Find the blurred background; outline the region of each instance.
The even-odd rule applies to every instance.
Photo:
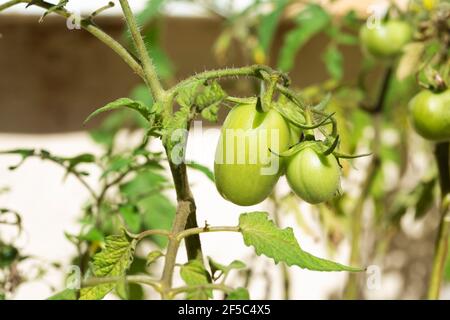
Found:
[[[130,1],[160,75],[166,85],[170,85],[194,73],[225,66],[239,66],[256,63],[267,64],[287,72],[308,103],[317,103],[329,92],[334,93],[330,105],[339,122],[343,150],[352,153],[370,152],[377,136],[380,146],[376,164],[368,157],[343,163],[342,196],[330,203],[317,206],[308,205],[290,193],[283,177],[272,196],[260,205],[247,208],[238,207],[221,198],[210,178],[221,122],[226,114],[226,108],[220,111],[218,123],[202,121],[202,130],[191,131],[187,157],[195,163],[188,171],[197,205],[198,225],[235,225],[241,212],[267,209],[281,227],[292,227],[303,250],[341,262],[373,267],[366,272],[352,278],[347,273],[320,273],[277,265],[265,257],[257,257],[251,248],[243,247],[240,234],[202,234],[204,254],[224,264],[237,259],[245,261],[248,269],[233,272],[230,281],[236,285],[248,284],[251,299],[416,299],[425,298],[438,220],[436,170],[432,157],[432,146],[411,131],[406,116],[406,104],[418,89],[414,75],[414,59],[409,56],[396,62],[383,111],[378,116],[369,112],[380,91],[384,76],[391,66],[368,57],[359,46],[358,30],[373,12],[394,4],[403,20],[412,20],[422,13],[431,16],[436,7],[426,7],[427,1],[268,1],[246,0]],[[116,99],[128,96],[151,105],[153,100],[140,80],[115,53],[87,32],[71,27],[67,20],[51,13],[42,18],[43,9],[19,4],[0,13],[0,151],[13,151],[0,156],[0,209],[8,224],[0,224],[0,297],[8,299],[44,299],[62,289],[71,265],[86,267],[90,257],[101,247],[105,236],[114,232],[123,221],[133,233],[150,228],[169,228],[175,209],[170,174],[164,166],[154,166],[141,171],[132,171],[133,149],[140,144],[146,124],[130,111],[116,111],[103,115],[83,126],[83,120],[96,109]],[[93,18],[96,24],[127,47],[131,45],[117,1]],[[166,246],[162,239],[152,238],[145,243],[130,272],[160,274],[160,261],[146,267],[145,251]],[[228,93],[238,96],[255,95],[259,89],[254,81],[245,79],[237,81],[226,80],[223,87]],[[82,1],[68,1],[66,8],[86,18],[109,1]],[[96,217],[93,213],[93,193],[102,192],[109,182],[128,170],[130,175],[108,189]],[[157,298],[153,293],[133,284],[129,298]],[[155,157],[163,150],[160,140],[149,141],[148,148]],[[450,283],[443,287],[442,299],[450,299]],[[184,250],[180,250],[179,262],[185,261]],[[447,264],[446,279],[450,282],[450,270]],[[111,293],[107,298],[118,299]]]

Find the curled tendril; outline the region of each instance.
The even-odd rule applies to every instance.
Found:
[[[337,147],[339,143],[339,135],[337,135],[333,142],[323,153],[323,155],[327,156],[333,153]]]

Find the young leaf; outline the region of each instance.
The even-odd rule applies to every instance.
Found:
[[[124,107],[132,109],[138,112],[146,119],[150,119],[150,109],[141,102],[133,100],[129,98],[121,98],[109,103],[90,114],[84,122],[85,125],[89,121],[94,117],[101,113],[112,110],[118,109]]]
[[[114,235],[106,237],[105,248],[93,257],[92,272],[95,277],[123,276],[133,260],[133,256],[136,243],[135,239],[130,239],[123,229],[121,235]],[[101,299],[115,287],[116,283],[109,283],[90,287],[82,288],[80,292],[80,300],[97,300]]]
[[[293,67],[296,54],[301,47],[316,34],[325,28],[330,23],[330,17],[326,11],[320,6],[316,4],[308,4],[303,11],[301,11],[296,20],[297,22],[296,28],[288,33],[285,38],[278,60],[278,68],[284,71],[288,71]]]
[[[211,278],[209,274],[202,264],[199,260],[192,260],[182,266],[180,272],[181,277],[185,283],[189,286],[202,285],[207,284],[211,282]],[[187,295],[187,299],[194,300],[205,300],[212,297],[212,292],[211,288],[206,290],[201,290],[189,292]]]
[[[203,110],[203,109],[222,101],[227,95],[221,87],[217,81],[214,81],[209,84],[203,85],[202,90],[195,98],[195,104],[199,110]]]
[[[243,236],[244,242],[247,246],[253,246],[258,255],[262,254],[274,259],[275,263],[282,261],[290,266],[295,265],[305,269],[316,271],[362,271],[362,269],[343,265],[335,262],[316,257],[302,250],[297,241],[294,235],[292,228],[279,229],[268,217],[267,212],[252,212],[241,214],[239,220],[239,224],[241,232]]]
[[[226,300],[249,300],[250,298],[249,293],[247,289],[242,287],[239,287],[228,294]]]

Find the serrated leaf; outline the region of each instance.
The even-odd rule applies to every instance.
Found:
[[[136,240],[128,237],[123,229],[120,235],[114,235],[106,237],[105,248],[93,257],[93,262],[91,267],[93,276],[98,277],[103,277],[124,276],[132,261],[136,244]],[[115,287],[116,283],[109,283],[90,287],[82,288],[80,292],[80,300],[97,300],[101,299]]]
[[[201,87],[201,92],[196,95],[195,100],[195,104],[198,109],[201,110],[222,101],[227,95],[217,81],[212,81],[212,82]]]
[[[99,114],[104,112],[113,110],[118,109],[124,107],[129,108],[138,112],[146,119],[150,119],[150,113],[149,108],[142,103],[143,102],[133,100],[129,98],[121,98],[109,103],[90,114],[84,122],[86,123]]]
[[[197,170],[201,172],[213,182],[215,181],[214,173],[207,167],[198,163],[191,161],[190,161],[186,163],[187,166],[193,169]]]
[[[228,294],[226,300],[249,300],[250,298],[249,293],[247,289],[242,287],[239,287]]]
[[[218,113],[220,108],[221,102],[222,101],[219,101],[202,110],[201,111],[201,116],[205,119],[212,122],[217,122],[218,120]]]
[[[323,57],[324,62],[328,72],[332,78],[336,80],[340,80],[342,78],[343,72],[343,56],[342,54],[335,45],[329,45],[324,54]]]
[[[268,53],[279,21],[284,10],[284,9],[289,2],[288,0],[280,0],[275,2],[274,3],[274,9],[270,11],[267,15],[262,16],[260,23],[259,22],[258,36],[260,44],[265,53]]]
[[[278,59],[278,68],[284,71],[289,71],[293,67],[296,55],[299,49],[316,34],[325,28],[330,23],[330,17],[326,11],[320,6],[316,4],[308,4],[303,11],[300,12],[296,19],[297,23],[295,29],[287,33]]]
[[[159,259],[161,257],[165,255],[160,251],[158,250],[154,251],[149,252],[146,258],[146,266],[149,266]]]
[[[53,295],[46,299],[49,300],[76,300],[78,299],[77,294],[77,290],[73,289],[66,289]]]
[[[185,283],[189,286],[203,285],[211,282],[211,278],[209,274],[203,265],[201,261],[197,260],[192,260],[185,264],[181,267],[180,272],[181,277]],[[187,299],[194,300],[205,300],[212,297],[212,290],[208,289],[204,290],[200,290],[194,291],[187,293]]]
[[[302,250],[297,241],[294,235],[292,228],[279,229],[269,218],[267,212],[252,212],[241,214],[239,221],[240,230],[243,236],[244,242],[247,246],[253,246],[258,255],[262,254],[273,259],[275,263],[284,262],[289,266],[295,265],[301,268],[317,271],[361,271],[363,269],[347,266],[311,255],[311,254]]]

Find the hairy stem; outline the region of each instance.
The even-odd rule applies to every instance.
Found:
[[[240,227],[238,226],[225,226],[211,227],[207,226],[209,227],[197,228],[190,228],[178,233],[176,236],[177,240],[180,241],[184,238],[202,233],[217,232],[240,232]]]
[[[144,73],[144,77],[146,82],[149,86],[154,97],[156,101],[163,101],[164,92],[151,58],[148,52],[138,27],[134,16],[127,0],[119,0],[128,26],[130,31],[138,54],[141,61]]]
[[[435,150],[435,157],[438,165],[440,186],[441,190],[441,205],[440,212],[441,216],[435,245],[435,249],[428,291],[428,299],[439,299],[439,297],[442,280],[448,249],[448,245],[450,226],[450,212],[449,208],[450,202],[450,183],[449,160],[449,142],[437,143]]]

